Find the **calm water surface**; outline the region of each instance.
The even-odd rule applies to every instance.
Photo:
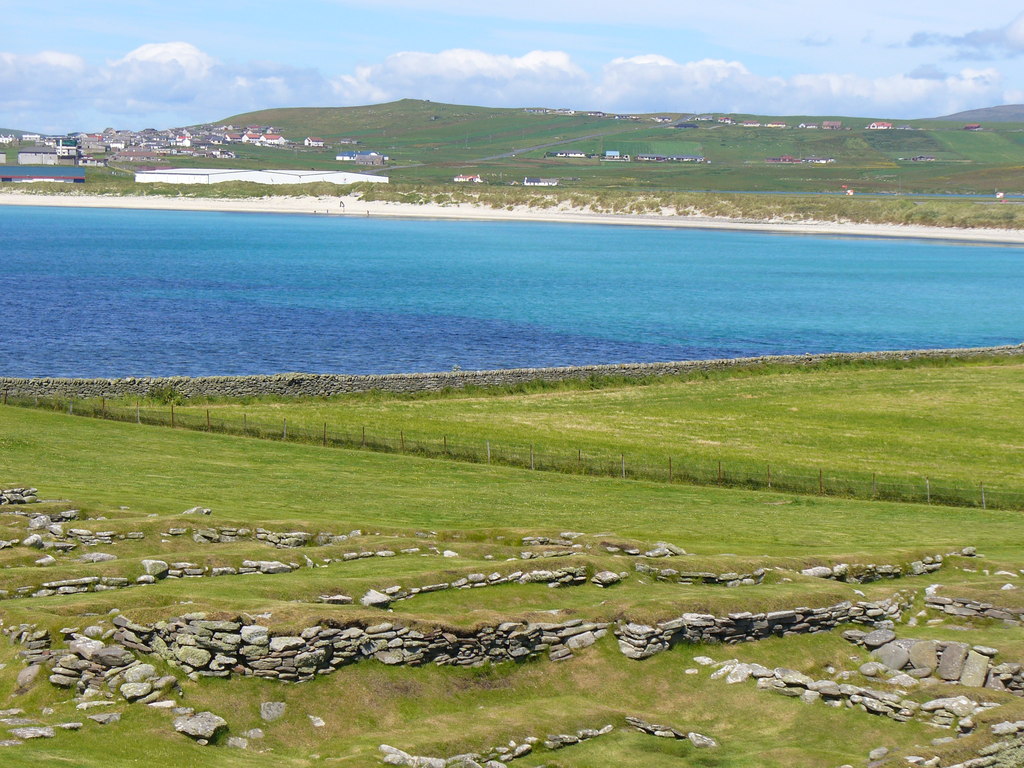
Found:
[[[553,224],[390,220],[279,215],[0,207],[0,376],[82,376],[250,374],[289,371],[371,373],[652,361],[764,354],[992,345],[1024,340],[1024,248],[732,232]]]

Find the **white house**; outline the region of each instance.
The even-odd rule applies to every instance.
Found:
[[[454,182],[461,183],[483,183],[483,179],[477,174],[472,175],[466,174],[464,175],[456,175],[453,179]]]
[[[265,145],[278,146],[286,145],[289,142],[283,136],[283,135],[271,133],[265,133],[260,138],[258,142]]]
[[[320,137],[306,137],[303,143],[305,147],[323,148],[325,145],[325,140]]]

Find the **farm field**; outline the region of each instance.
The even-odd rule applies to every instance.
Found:
[[[827,474],[865,479],[875,475],[903,482],[944,481],[975,487],[984,482],[991,490],[1024,491],[1020,434],[1024,409],[1024,367],[1012,358],[981,363],[834,368],[829,370],[761,371],[667,380],[652,379],[641,385],[613,382],[541,387],[534,392],[454,391],[437,396],[369,394],[306,400],[285,399],[241,402],[179,403],[178,414],[200,418],[208,412],[225,423],[263,424],[269,429],[285,420],[293,429],[346,434],[353,438],[438,442],[445,436],[452,446],[490,443],[493,450],[534,451],[537,456],[586,457],[663,467],[671,457],[678,472],[691,465],[715,472],[720,461],[726,472],[817,475],[819,468]]]
[[[990,725],[1024,719],[1024,698],[941,668],[900,675],[894,657],[855,643],[869,631],[891,627],[902,643],[935,641],[942,655],[962,641],[990,666],[1024,659],[1020,509],[973,509],[623,480],[292,443],[89,418],[0,405],[0,489],[37,487],[36,502],[0,504],[0,619],[10,641],[0,637],[0,708],[14,745],[0,747],[0,758],[22,765],[130,766],[140,764],[251,766],[381,765],[383,743],[409,754],[444,758],[469,753],[515,766],[691,765],[742,768],[859,765],[879,746],[890,750],[879,765],[894,766],[917,754],[947,767],[974,756],[994,738]],[[1010,482],[1020,366],[988,360],[982,364],[753,373],[624,387],[621,382],[403,398],[366,395],[317,402],[178,405],[315,420],[334,419],[339,428],[371,419],[519,439],[525,434],[606,448],[660,443],[702,452],[693,435],[710,435],[745,458],[767,450],[816,455],[857,470],[896,461],[908,473],[937,462],[993,472]],[[750,614],[790,624],[752,642],[695,642],[682,636],[638,659],[629,642],[646,627],[742,626]],[[207,745],[174,730],[196,712],[223,718]],[[512,630],[545,641],[515,660],[489,644]],[[998,608],[1003,619],[945,611],[940,600],[973,600]],[[736,673],[738,663],[762,666],[781,696]],[[684,738],[653,737],[628,724],[626,717],[675,728]],[[907,722],[884,715],[883,697],[894,692]],[[23,727],[55,728],[52,738],[19,739]],[[846,704],[836,683],[871,692]],[[965,715],[945,715],[942,702],[959,695]],[[829,609],[847,617],[811,631]],[[858,619],[842,612],[863,604],[877,613]],[[124,663],[94,677],[111,654]],[[104,725],[88,717],[99,712],[122,716]],[[896,424],[889,441],[879,440],[885,421]],[[510,759],[509,741],[531,748]],[[996,766],[1015,765],[1012,748]],[[41,665],[34,681],[18,673]]]

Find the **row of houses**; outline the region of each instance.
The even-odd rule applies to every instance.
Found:
[[[633,156],[614,150],[608,150],[603,153],[588,153],[584,151],[575,149],[567,149],[545,153],[547,157],[567,159],[596,159],[606,161],[630,162],[634,161],[643,162],[671,162],[702,163],[707,162],[705,156],[693,155],[664,155],[652,153],[639,153]]]
[[[765,162],[772,164],[827,164],[834,163],[835,159],[831,157],[826,157],[812,156],[799,158],[791,155],[783,155],[778,157],[772,157],[766,158]]]
[[[353,162],[358,165],[371,166],[384,166],[390,159],[387,155],[374,151],[366,150],[368,151],[347,151],[336,154],[335,160],[343,162]]]

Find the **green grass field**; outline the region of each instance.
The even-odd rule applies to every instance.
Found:
[[[0,550],[0,590],[82,575],[138,577],[144,557],[232,567],[248,558],[321,564],[274,576],[170,580],[132,589],[0,601],[3,625],[27,622],[52,629],[109,624],[112,614],[150,622],[201,609],[217,616],[249,615],[283,634],[326,621],[344,625],[382,621],[458,631],[509,620],[657,621],[692,612],[764,611],[913,594],[915,606],[896,629],[900,636],[969,642],[997,647],[1002,661],[1024,660],[1021,628],[921,612],[924,587],[941,583],[941,593],[1024,608],[1024,597],[1001,587],[1020,578],[1024,532],[1019,510],[984,510],[622,480],[308,445],[73,416],[50,410],[0,406],[0,488],[33,485],[47,501],[38,510],[79,509],[75,527],[114,532],[115,542],[94,548],[118,559],[89,565],[59,553],[53,566],[36,565],[40,552],[21,545]],[[942,755],[943,765],[970,757],[991,738],[986,723],[1024,718],[1024,700],[1003,692],[971,690],[967,694],[1002,705],[983,715],[976,735],[932,746],[947,731],[814,704],[716,680],[693,658],[736,659],[874,686],[856,670],[870,657],[833,632],[730,646],[680,646],[639,663],[625,658],[610,635],[566,662],[536,661],[476,668],[392,667],[368,660],[300,685],[249,678],[191,681],[160,660],[159,670],[180,676],[184,705],[223,715],[234,735],[258,726],[266,735],[243,750],[196,745],[171,730],[169,714],[114,699],[123,721],[99,727],[43,677],[24,694],[15,694],[16,648],[0,640],[0,708],[21,708],[38,723],[86,722],[81,730],[0,750],[0,761],[16,766],[263,766],[379,766],[378,744],[391,744],[415,754],[448,756],[524,738],[614,724],[613,733],[554,753],[540,747],[514,764],[526,768],[693,765],[708,768],[810,768],[864,763],[869,750],[882,745],[894,750],[885,766],[902,765],[904,755]],[[806,455],[857,471],[895,464],[909,474],[933,466],[1015,479],[1021,364],[988,360],[973,365],[925,365],[754,372],[646,384],[530,387],[518,392],[458,392],[416,397],[366,395],[310,401],[199,404],[198,409],[351,426],[439,428],[471,438],[543,439],[555,445],[710,456],[725,450],[738,461],[759,461],[769,452],[799,463]],[[523,535],[559,536],[561,531],[580,531],[578,554],[530,567],[580,566],[631,572],[624,582],[606,591],[589,584],[554,590],[538,583],[430,593],[382,609],[319,603],[318,595],[430,584],[471,574],[522,570]],[[676,544],[692,554],[670,565],[713,572],[769,568],[763,584],[734,588],[654,582],[633,570],[633,560],[605,551],[601,542],[644,548],[659,540]],[[254,540],[197,546],[188,535],[168,536],[169,527],[211,525],[336,532],[363,531],[345,543],[280,550]],[[800,575],[807,565],[902,562],[976,546],[981,558],[948,557],[937,574],[857,585]],[[625,714],[711,735],[722,745],[711,751],[625,729]],[[342,551],[410,548],[419,553],[340,562]],[[25,517],[0,513],[0,540],[25,537]],[[920,701],[964,691],[926,680],[908,695]],[[286,701],[286,716],[268,724],[258,714],[264,701]],[[214,509],[210,518],[179,515],[196,504]],[[456,559],[430,553],[454,549]]]
[[[602,457],[612,464],[624,456],[628,465],[666,466],[670,456],[677,471],[693,466],[709,472],[721,462],[725,471],[815,476],[819,473],[864,480],[874,476],[905,483],[948,483],[971,488],[983,483],[992,491],[1024,491],[1024,445],[1018,437],[1024,424],[1024,364],[1011,358],[963,364],[865,368],[854,366],[822,370],[752,372],[626,384],[550,386],[531,393],[453,392],[437,396],[359,395],[321,399],[181,404],[177,412],[241,424],[243,413],[250,424],[281,425],[283,421],[318,435],[325,424],[329,432],[376,439],[440,442],[445,435],[452,446],[492,445],[492,450],[535,451],[536,456]]]

